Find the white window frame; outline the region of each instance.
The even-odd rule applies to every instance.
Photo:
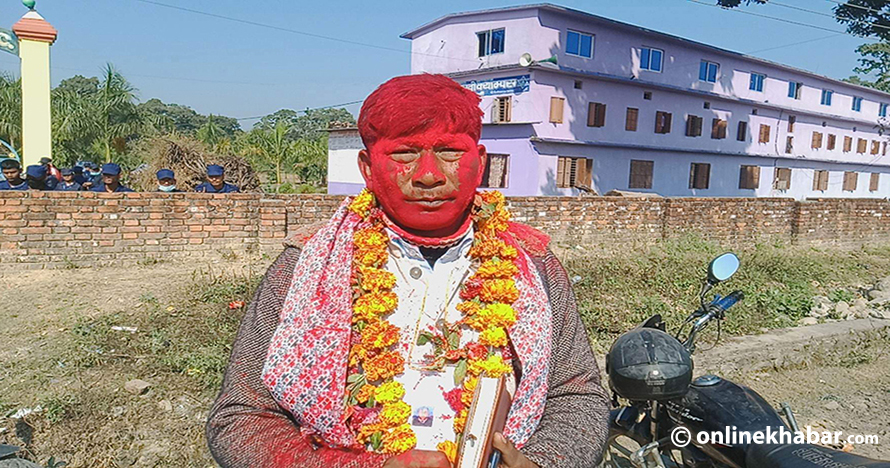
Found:
[[[700,72],[699,81],[711,83],[716,83],[719,79],[720,67],[720,63],[711,61],[710,60],[702,59],[700,63]],[[714,81],[710,81],[708,78],[711,65],[715,66]],[[701,63],[707,64],[706,72],[704,78],[701,77]]]
[[[481,58],[505,53],[505,42],[506,37],[505,30],[506,28],[503,27],[499,28],[494,28],[486,30],[478,31],[474,34],[478,42],[480,34],[486,34],[486,53],[483,55],[478,55],[478,43],[477,41],[477,57]],[[491,36],[494,31],[504,31],[504,41],[503,50],[499,52],[491,53]]]
[[[750,72],[749,85],[749,90],[762,93],[765,86],[767,76],[766,74],[754,72]],[[758,90],[756,86],[753,90],[750,85],[755,76],[760,77],[759,86]]]
[[[577,57],[590,59],[594,57],[595,34],[583,32],[578,30],[572,29],[567,29],[566,36],[566,47],[565,51],[566,55]],[[573,54],[568,51],[568,38],[569,32],[571,32],[579,35],[579,36],[589,36],[591,39],[590,56],[586,56],[581,54],[581,48],[580,37],[579,38],[578,50],[579,54]]]

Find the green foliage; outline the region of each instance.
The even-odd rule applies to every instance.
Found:
[[[9,75],[0,72],[0,140],[3,140],[12,146],[20,153],[22,145],[22,137],[21,128],[22,124],[21,81],[20,79],[15,79]],[[0,149],[0,156],[5,156],[8,150],[4,147]]]
[[[43,413],[48,422],[55,424],[58,423],[70,416],[77,402],[76,396],[71,395],[65,395],[61,396],[53,396],[46,399],[41,402],[40,405],[43,409]]]
[[[861,56],[858,60],[859,65],[852,70],[861,76],[852,76],[844,81],[856,84],[866,86],[885,92],[890,92],[890,45],[886,42],[880,42],[860,45],[856,50]]]
[[[843,301],[844,302],[851,303],[855,300],[856,296],[851,291],[843,289],[838,289],[831,291],[828,295],[828,299],[835,303]]]

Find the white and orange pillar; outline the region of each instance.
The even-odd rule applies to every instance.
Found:
[[[51,88],[50,75],[50,47],[57,38],[57,30],[39,15],[35,10],[31,9],[13,26],[13,30],[18,39],[21,64],[22,102],[22,132],[23,166],[37,164],[42,157],[52,157],[51,116],[50,93]]]

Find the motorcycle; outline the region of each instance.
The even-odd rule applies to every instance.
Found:
[[[741,262],[734,253],[726,253],[711,261],[699,295],[700,307],[686,318],[676,335],[669,335],[661,315],[652,316],[636,328],[621,335],[613,344],[606,358],[606,368],[613,397],[613,409],[610,414],[609,440],[601,467],[632,466],[638,468],[710,468],[721,467],[744,468],[890,468],[890,462],[876,460],[813,444],[803,438],[790,407],[784,403],[782,410],[788,424],[767,401],[753,390],[715,375],[704,375],[693,379],[693,362],[691,356],[695,349],[697,337],[710,323],[724,321],[727,311],[745,297],[741,291],[734,291],[724,297],[718,296],[706,303],[706,297],[715,287],[729,279],[738,271]],[[767,431],[790,433],[778,442],[763,439],[756,443],[751,434]],[[682,330],[689,328],[688,333],[681,339]],[[619,397],[628,404],[620,405]]]

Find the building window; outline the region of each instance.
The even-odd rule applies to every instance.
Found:
[[[861,111],[862,97],[858,97],[854,96],[852,99],[852,110],[857,112]]]
[[[823,89],[822,91],[821,98],[821,102],[820,100],[821,105],[830,106],[831,106],[832,97],[833,95],[833,91],[831,90]]]
[[[706,109],[710,109],[711,107],[711,103],[708,101],[704,101],[703,104],[703,108]]]
[[[822,142],[823,134],[819,132],[813,132],[812,137],[811,144],[811,148],[814,149],[820,149],[822,145]]]
[[[796,116],[792,115],[789,115],[788,120],[787,131],[790,133],[794,131],[794,126],[796,122]]]
[[[747,121],[739,121],[737,131],[737,141],[743,142],[747,140]]]
[[[655,133],[660,134],[668,134],[671,130],[672,114],[668,112],[658,111],[656,112],[655,127]]]
[[[689,114],[691,115],[687,115],[686,126],[686,136],[692,137],[696,137],[701,136],[702,132],[703,118],[698,116],[693,115]]]
[[[631,160],[630,165],[630,172],[629,189],[651,189],[653,177],[654,161],[638,160]]]
[[[712,120],[712,126],[711,139],[726,139],[727,127],[728,123],[727,120],[716,118]]]
[[[494,106],[492,110],[492,123],[500,123],[511,122],[512,114],[512,103],[510,95],[496,98],[494,102]]]
[[[771,129],[769,125],[761,124],[759,128],[759,137],[758,139],[759,143],[769,143],[770,137]]]
[[[740,170],[739,189],[759,189],[760,170],[760,166],[742,165]]]
[[[790,155],[793,151],[793,136],[787,136],[786,138],[785,153]]]
[[[606,104],[600,103],[590,102],[588,108],[588,112],[587,123],[588,127],[602,127],[605,125],[606,109]]]
[[[879,106],[879,111],[878,115],[881,117],[886,117],[887,115],[887,110],[888,104],[886,103],[880,103]]]
[[[760,92],[762,92],[764,84],[766,77],[764,74],[755,73],[751,72],[750,77],[749,90]]]
[[[489,153],[485,169],[480,187],[487,188],[507,188],[507,177],[509,165],[509,155],[503,154],[493,154]]]
[[[862,154],[866,153],[867,147],[867,140],[860,138],[857,141],[857,153],[861,153]]]
[[[663,50],[646,47],[642,47],[640,53],[640,69],[656,72],[662,72],[663,56]]]
[[[652,92],[646,91],[643,94],[643,99],[646,100],[652,100]]]
[[[774,181],[773,188],[776,190],[789,190],[791,186],[791,180],[792,170],[789,168],[782,168],[776,167],[774,173]]]
[[[852,148],[852,137],[848,136],[845,136],[844,139],[843,151],[846,152],[850,152]]]
[[[504,52],[505,34],[505,28],[476,32],[478,43],[478,56],[481,57],[500,53]]]
[[[855,191],[857,187],[858,177],[858,173],[849,171],[844,172],[843,185],[843,191],[847,191],[851,192]]]
[[[552,123],[556,123],[558,124],[563,123],[564,107],[565,99],[560,97],[551,97],[550,104],[550,112],[549,121]]]
[[[558,157],[557,180],[557,187],[562,188],[569,188],[576,187],[591,188],[592,174],[592,159],[564,157]]]
[[[871,144],[871,154],[873,155],[877,155],[880,151],[880,142],[875,140],[873,140]]]
[[[836,146],[836,135],[834,134],[828,134],[827,140],[827,144],[826,149],[830,151],[830,150],[834,150]]]
[[[588,58],[592,57],[594,37],[593,35],[570,30],[567,31],[566,52],[568,54]]]
[[[689,189],[708,189],[709,183],[710,164],[706,163],[692,163],[690,167]]]
[[[880,177],[880,173],[872,173],[870,176],[869,190],[872,192],[878,191],[879,189]]]
[[[625,131],[637,131],[638,118],[639,110],[636,108],[632,108],[628,107],[626,113],[626,120]]]
[[[828,189],[829,171],[825,170],[814,170],[813,187],[813,191],[824,191]]]
[[[719,68],[719,64],[718,63],[702,60],[700,63],[700,69],[699,80],[714,83],[716,82]]]
[[[799,100],[801,97],[801,91],[803,84],[799,82],[789,82],[788,97],[794,99]]]
[[[583,82],[580,80],[574,80],[574,89],[582,89],[583,87]]]

